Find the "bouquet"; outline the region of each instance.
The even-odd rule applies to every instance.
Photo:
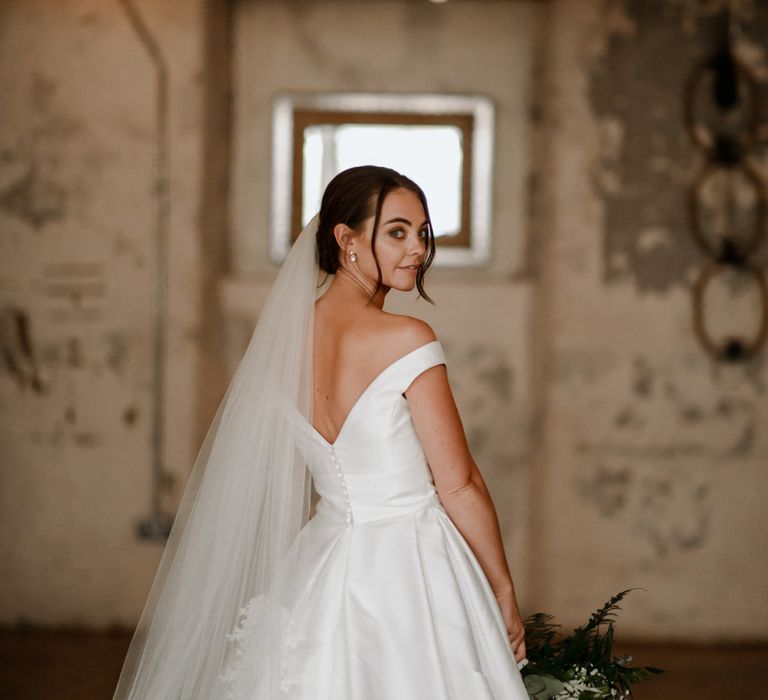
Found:
[[[535,700],[608,700],[632,697],[631,684],[647,679],[652,674],[664,673],[663,669],[652,667],[634,667],[627,665],[633,658],[628,655],[618,658],[612,656],[613,626],[616,610],[620,609],[618,604],[631,589],[627,589],[615,595],[590,616],[586,624],[575,629],[570,635],[554,640],[558,625],[552,622],[553,616],[542,613],[535,613],[524,620],[526,647],[528,663],[521,672],[529,697]],[[607,626],[601,633],[601,625]]]

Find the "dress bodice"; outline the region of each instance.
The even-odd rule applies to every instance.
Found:
[[[315,517],[342,521],[350,524],[375,521],[414,512],[439,503],[433,479],[420,441],[416,433],[404,393],[419,374],[435,365],[445,364],[445,356],[440,341],[434,340],[417,348],[396,360],[379,373],[360,395],[347,416],[335,441],[330,444],[297,410],[293,415],[296,423],[300,449],[311,473],[320,498]]]
[[[282,404],[287,421],[277,421],[276,428],[288,430],[312,476],[320,497],[315,514],[299,531],[268,590],[250,600],[234,636],[240,642],[230,674],[235,688],[228,696],[237,700],[284,697],[299,700],[454,700],[529,700],[515,659],[499,604],[477,558],[441,503],[404,393],[420,373],[446,361],[441,344],[435,340],[416,348],[385,367],[357,398],[333,443],[325,439],[287,396]],[[266,612],[275,604],[285,625],[285,635],[275,651],[259,646]]]

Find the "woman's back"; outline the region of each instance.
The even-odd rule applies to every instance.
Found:
[[[391,314],[372,306],[351,314],[331,297],[322,296],[316,303],[314,327],[313,387],[312,422],[316,430],[330,443],[334,442],[354,405],[373,380],[390,364],[420,345],[435,339],[434,333],[428,324],[415,318]]]

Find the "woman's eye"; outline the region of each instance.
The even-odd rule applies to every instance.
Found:
[[[396,239],[400,239],[404,237],[405,233],[403,229],[393,229],[388,233]],[[423,239],[428,239],[428,230],[425,229],[420,231],[418,235]]]

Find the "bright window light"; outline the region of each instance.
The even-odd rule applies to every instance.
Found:
[[[456,126],[430,125],[373,125],[343,124],[309,126],[304,131],[303,158],[304,165],[303,180],[302,225],[306,224],[319,209],[322,193],[330,179],[340,171],[357,165],[374,164],[392,168],[414,180],[425,192],[436,237],[458,234],[461,225],[462,175],[462,132]]]

